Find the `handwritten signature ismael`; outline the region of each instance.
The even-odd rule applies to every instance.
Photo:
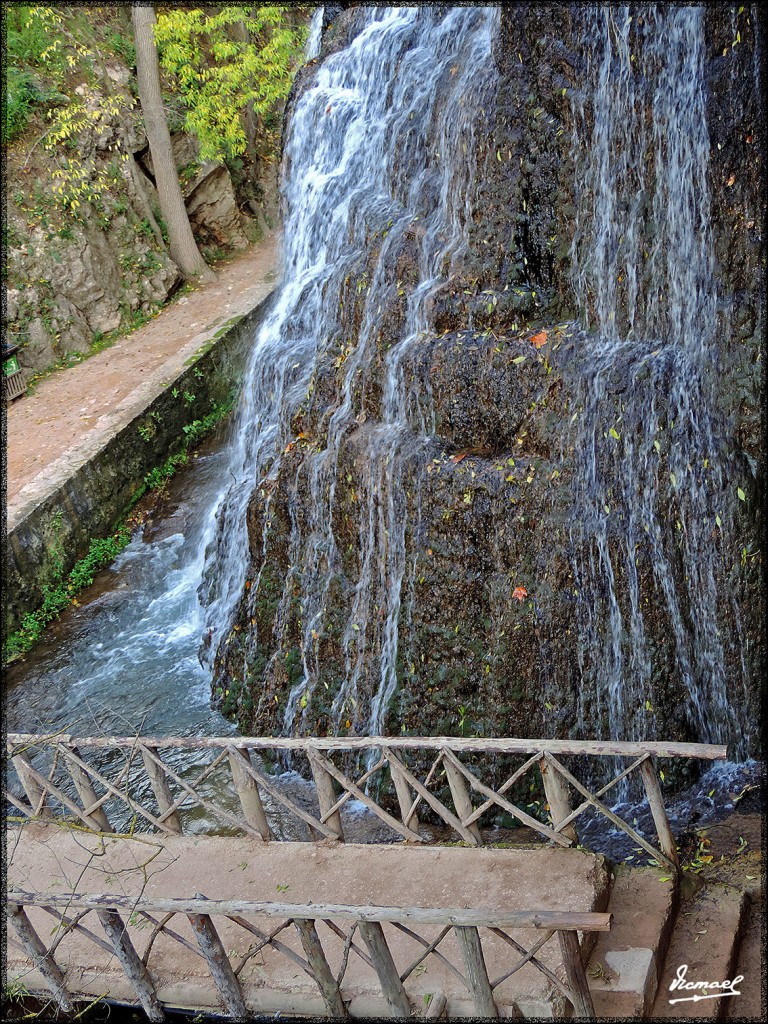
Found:
[[[735,987],[744,980],[744,976],[738,975],[733,980],[713,981],[704,980],[694,981],[687,981],[688,964],[683,964],[678,967],[676,976],[671,983],[669,987],[670,992],[677,991],[693,991],[692,995],[679,996],[668,1000],[670,1004],[692,1001],[696,1002],[706,999],[719,998],[727,996],[736,996],[741,994]]]

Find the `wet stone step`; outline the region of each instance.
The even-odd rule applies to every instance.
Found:
[[[660,966],[664,960],[674,919],[675,896],[673,883],[667,873],[656,868],[631,868],[617,866],[608,910],[613,914],[611,932],[600,935],[588,963],[588,976],[597,1018],[632,1018],[646,1016],[652,1007],[659,982]]]
[[[720,1018],[725,1009],[724,1002],[738,1001],[738,995],[720,996],[715,986],[734,979],[742,928],[747,905],[747,894],[728,885],[714,884],[700,891],[681,906],[653,1008],[653,1019],[679,1019],[714,1020]],[[690,985],[707,981],[713,984],[708,988],[669,988],[678,978]],[[737,984],[732,990],[740,990]]]

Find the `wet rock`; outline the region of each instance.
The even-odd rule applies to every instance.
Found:
[[[508,451],[514,447],[520,427],[543,392],[546,370],[537,360],[536,351],[527,339],[519,338],[500,340],[489,332],[464,331],[448,334],[419,346],[412,363],[412,372],[432,401],[435,414],[435,436],[453,449],[490,456]]]
[[[469,735],[569,736],[586,720],[596,736],[609,734],[611,709],[590,684],[603,651],[611,612],[631,622],[631,564],[643,610],[653,699],[627,712],[649,734],[677,740],[697,740],[662,581],[645,537],[626,554],[626,524],[613,506],[602,555],[577,519],[579,418],[590,367],[583,359],[588,336],[572,327],[579,314],[571,273],[579,200],[573,150],[574,119],[592,117],[584,92],[591,40],[583,6],[567,4],[535,9],[503,8],[496,55],[500,78],[494,103],[478,131],[466,251],[444,273],[444,285],[433,297],[428,328],[416,340],[403,338],[407,297],[418,277],[422,223],[413,225],[388,254],[396,283],[363,344],[364,297],[382,242],[380,225],[372,223],[369,257],[350,266],[340,294],[329,296],[328,337],[306,396],[293,411],[291,451],[256,486],[248,515],[252,560],[233,630],[217,654],[215,693],[247,732],[277,733],[292,726],[286,715],[291,688],[307,683],[306,704],[296,706],[292,728],[308,733],[365,731],[380,679],[389,581],[383,567],[393,539],[383,527],[389,501],[407,523],[397,636],[397,688],[384,718],[385,731]],[[720,440],[745,496],[738,526],[743,555],[725,550],[716,585],[723,595],[738,592],[753,701],[764,655],[758,557],[765,470],[758,430],[762,333],[759,316],[760,199],[764,175],[755,151],[758,97],[754,80],[757,45],[745,12],[706,10],[708,103],[714,240],[722,286],[717,359]],[[670,380],[628,350],[603,386],[604,438],[615,423],[632,439],[643,427],[623,408],[636,390],[665,394]],[[397,438],[400,474],[393,485],[370,469],[377,438],[387,438],[383,414],[386,371],[402,345],[409,435]],[[688,569],[676,551],[680,500],[662,462],[655,485],[672,583],[685,594]],[[355,375],[336,464],[324,487],[311,488],[314,461],[328,443],[329,422],[340,408],[350,367]],[[599,587],[585,619],[579,574],[604,555],[614,565],[618,608]],[[302,587],[318,558],[330,567],[314,638],[306,623],[312,607]],[[351,10],[336,15],[324,39],[323,59],[354,36],[358,16]],[[311,533],[312,510],[319,499],[331,504],[332,538]],[[372,596],[366,619],[354,622],[356,594],[363,585]],[[735,636],[734,611],[724,599],[716,629]],[[340,709],[334,701],[354,672],[355,698]],[[316,64],[302,73],[292,104],[318,73]],[[602,472],[614,456],[598,439],[597,469]],[[739,675],[734,643],[725,654],[729,675]],[[639,219],[651,245],[653,227],[646,209]],[[683,597],[681,615],[690,618],[690,599]],[[742,44],[732,47],[736,16]],[[545,333],[540,349],[530,339]]]

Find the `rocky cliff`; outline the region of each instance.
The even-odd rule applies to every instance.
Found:
[[[159,308],[182,284],[181,274],[167,252],[146,137],[131,97],[131,75],[126,67],[113,63],[103,70],[110,80],[88,95],[93,108],[107,95],[123,97],[115,115],[99,131],[85,132],[79,138],[77,155],[92,181],[101,183],[77,209],[64,207],[52,190],[56,182],[57,159],[29,136],[8,151],[5,250],[7,271],[4,325],[8,342],[20,345],[20,365],[35,371],[44,370],[68,356],[83,356],[105,335],[131,327]],[[264,224],[264,210],[239,199],[229,170],[221,163],[199,163],[195,138],[178,129],[173,135],[174,151],[192,227],[199,245],[210,259],[246,247],[261,231],[252,214],[257,212]]]
[[[493,46],[496,80],[462,146],[470,167],[463,250],[443,267],[443,285],[430,291],[425,328],[404,346],[404,328],[422,276],[419,218],[401,233],[387,221],[369,223],[366,248],[347,265],[325,303],[333,319],[302,397],[283,406],[282,449],[255,475],[248,511],[249,554],[235,617],[216,651],[214,696],[247,734],[366,732],[376,714],[384,732],[539,736],[600,735],[631,737],[743,740],[741,753],[758,749],[753,720],[764,659],[760,540],[765,467],[760,442],[764,170],[759,140],[765,127],[759,80],[762,23],[754,7],[705,7],[698,82],[706,115],[706,184],[713,257],[711,295],[678,296],[676,309],[712,307],[706,373],[683,343],[682,364],[664,346],[677,328],[662,301],[686,267],[658,270],[670,227],[653,219],[674,203],[652,145],[664,85],[662,48],[677,45],[665,17],[636,6],[608,27],[614,73],[633,85],[633,131],[651,140],[625,172],[639,176],[641,202],[628,217],[642,275],[632,287],[617,271],[617,338],[628,337],[634,308],[662,339],[641,352],[613,347],[610,366],[600,362],[599,295],[582,254],[593,244],[601,66],[592,13],[581,4],[503,6]],[[326,61],[364,28],[360,8],[351,7],[326,25],[322,56],[302,72],[291,104],[293,117]],[[382,432],[396,348],[410,441],[399,432],[388,464]],[[436,118],[424,137],[434,161],[452,159]],[[385,248],[392,286],[378,289],[378,311],[368,306]],[[447,96],[462,65],[448,63],[436,87]],[[681,384],[687,373],[708,409],[706,429],[700,429],[698,399]],[[675,135],[670,127],[663,156],[672,168]],[[318,465],[334,449],[334,472],[323,477]],[[664,393],[679,393],[676,406],[663,406]],[[578,261],[585,263],[583,288],[575,278]]]

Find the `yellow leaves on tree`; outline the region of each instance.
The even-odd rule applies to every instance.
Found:
[[[203,9],[169,8],[158,16],[156,35],[162,68],[173,76],[187,111],[184,125],[200,140],[200,159],[205,160],[231,158],[246,153],[257,135],[261,139],[278,130],[271,122],[275,112],[286,99],[303,42],[302,31],[294,28],[285,5],[225,5]]]

